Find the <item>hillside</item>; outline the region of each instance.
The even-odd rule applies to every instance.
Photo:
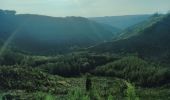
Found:
[[[0,13],[0,22],[1,20],[0,27],[0,37],[3,41],[7,41],[15,47],[19,49],[24,50],[30,52],[41,53],[41,52],[45,53],[49,52],[52,54],[53,52],[58,53],[67,52],[76,48],[86,47],[106,41],[110,41],[117,34],[115,33],[119,31],[118,29],[113,27],[100,24],[81,17],[67,17],[63,18],[57,17],[52,17],[37,15],[21,14],[17,15],[15,11],[5,11],[1,10]]]
[[[96,17],[90,18],[88,19],[93,20],[97,22],[110,25],[114,27],[116,27],[123,30],[134,25],[144,21],[148,19],[151,15],[126,15],[122,16],[112,16],[100,17]]]
[[[123,54],[133,53],[138,54],[139,57],[157,59],[157,61],[163,60],[161,61],[168,63],[168,61],[170,53],[170,47],[169,43],[170,37],[170,16],[169,14],[162,16],[160,16],[155,19],[160,19],[155,21],[156,20],[151,21],[152,23],[145,27],[139,27],[136,29],[133,30],[139,30],[137,31],[136,31],[135,35],[132,35],[126,38],[125,38],[112,42],[105,43],[91,48],[92,51],[97,52],[104,53],[108,52],[112,53]],[[129,32],[127,32],[128,34],[123,34],[125,35],[129,35]],[[154,21],[155,23],[152,22]]]
[[[144,21],[134,25],[130,27],[129,27],[121,32],[121,34],[117,35],[119,36],[115,38],[119,39],[125,39],[133,36],[138,35],[144,31],[142,30],[144,30],[149,27],[150,27],[161,20],[164,16],[164,15],[159,14],[155,14],[149,17],[149,18]]]

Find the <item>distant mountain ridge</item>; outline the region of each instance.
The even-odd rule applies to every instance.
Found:
[[[134,25],[144,21],[148,19],[151,15],[143,14],[145,15],[131,15],[117,16],[113,16],[99,17],[92,17],[88,19],[93,20],[100,23],[107,24],[112,26],[123,30]]]

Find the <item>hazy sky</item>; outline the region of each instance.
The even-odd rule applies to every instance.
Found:
[[[120,15],[139,14],[145,14],[157,12],[168,12],[166,11],[170,10],[170,0],[0,0],[0,9],[9,10],[15,10],[19,13],[23,13],[40,14],[52,16],[83,16],[87,17],[94,16],[105,16]]]

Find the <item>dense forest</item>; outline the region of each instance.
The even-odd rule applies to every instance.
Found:
[[[8,11],[0,10],[0,90],[0,100],[77,100],[170,100],[170,69],[169,65],[170,55],[170,47],[169,43],[170,39],[170,14],[138,15],[136,19],[135,24],[129,23],[129,27],[125,29],[121,29],[118,27],[114,27],[106,23],[101,23],[93,21],[90,19],[79,17],[72,17],[60,18],[38,15],[18,14],[14,11]],[[127,20],[127,17],[123,16],[122,19]]]

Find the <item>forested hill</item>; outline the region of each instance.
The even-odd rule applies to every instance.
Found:
[[[64,18],[56,17],[52,17],[39,15],[23,14],[18,14],[17,15],[15,11],[8,11],[0,10],[0,39],[4,41],[4,42],[7,41],[15,47],[21,50],[24,50],[29,52],[42,53],[52,52],[59,53],[66,52],[76,48],[85,47],[86,47],[106,41],[110,41],[116,34],[116,33],[120,30],[111,26],[103,25],[85,18],[79,17],[62,17]]]
[[[147,57],[157,59],[161,59],[167,62],[170,56],[170,43],[169,45],[170,39],[170,14],[166,14],[168,15],[163,15],[159,16],[152,17],[155,19],[155,17],[156,17],[157,20],[149,19],[152,20],[150,25],[148,22],[148,24],[149,26],[144,28],[142,27],[136,27],[138,31],[136,31],[135,35],[133,35],[129,37],[124,39],[125,38],[116,41],[102,44],[91,48],[91,50],[95,52],[106,53],[106,52],[117,53],[125,54],[132,53],[136,53],[141,57]],[[129,35],[129,32],[126,33],[128,33],[127,36]],[[153,22],[154,20],[155,22],[155,23]],[[125,33],[124,35],[126,35]]]
[[[149,27],[150,27],[154,24],[161,20],[163,20],[161,19],[165,16],[162,14],[155,14],[151,16],[146,20],[132,26],[122,31],[120,35],[119,33],[119,37],[118,35],[117,39],[125,39],[133,36],[138,35],[141,33],[143,33],[143,29],[144,30]]]

